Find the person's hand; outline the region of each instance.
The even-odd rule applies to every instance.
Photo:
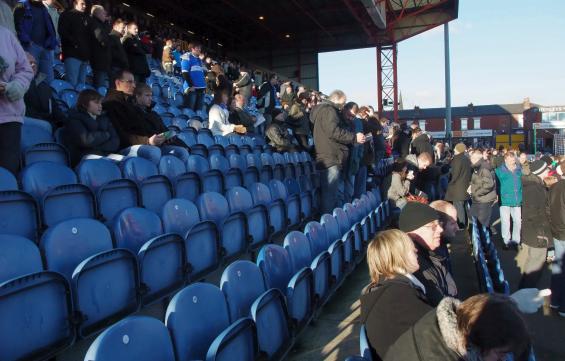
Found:
[[[156,134],[152,136],[151,136],[148,141],[149,145],[158,146],[159,146],[165,142],[166,138],[166,137],[160,134]]]
[[[547,254],[547,255],[546,259],[547,263],[552,263],[555,259],[555,253],[554,249],[548,249]]]
[[[365,135],[363,133],[359,132],[360,133],[356,133],[356,139],[357,143],[362,144],[364,144],[366,140],[365,137]]]
[[[536,288],[527,288],[525,289],[521,289],[517,291],[510,296],[515,302],[519,310],[523,313],[533,313],[537,312],[539,308],[543,306],[544,298],[551,295],[551,290],[549,289],[540,290]]]
[[[245,134],[247,132],[246,128],[242,125],[235,125],[234,130],[236,133],[241,134]]]
[[[14,102],[23,99],[24,96],[26,92],[26,90],[20,83],[16,81],[13,81],[6,84],[5,85],[4,94],[9,101]]]
[[[195,89],[195,88],[191,86],[192,87],[190,87],[185,90],[185,94],[187,94],[194,91]]]
[[[414,180],[415,176],[413,170],[411,170],[407,173],[406,178],[406,179],[410,180]]]

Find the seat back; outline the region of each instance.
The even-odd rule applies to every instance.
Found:
[[[324,214],[321,219],[321,223],[324,227],[327,234],[328,239],[329,243],[333,243],[336,239],[341,239],[341,233],[339,225],[337,221],[334,217],[334,216],[328,214]]]
[[[242,212],[247,215],[248,232],[252,239],[251,242],[251,247],[255,249],[268,241],[269,233],[269,228],[268,221],[269,219],[267,207],[260,205],[254,206],[252,197],[247,189],[240,187],[233,187],[226,192],[226,196],[231,213]]]
[[[346,203],[345,205],[344,203],[343,209],[348,217],[351,223],[356,223],[360,222],[360,210],[357,209],[354,205],[350,203]]]
[[[241,155],[237,154],[231,154],[229,157],[229,163],[231,168],[235,168],[239,169],[242,173],[246,171],[247,167],[247,165],[246,161]]]
[[[0,168],[0,191],[14,190],[18,190],[18,186],[17,181],[13,174],[6,169],[1,167]]]
[[[38,143],[26,149],[23,154],[23,162],[26,166],[37,162],[46,161],[57,163],[68,166],[70,162],[68,153],[64,146],[60,144],[56,143]]]
[[[50,162],[37,162],[27,167],[22,171],[21,176],[22,187],[24,191],[28,192],[36,198],[41,199],[50,190],[61,185],[76,184],[77,182],[77,178],[74,172],[69,168],[61,164]]]
[[[168,330],[162,322],[154,318],[145,316],[132,316],[124,319],[107,329],[97,337],[88,350],[85,356],[85,361],[109,361],[113,360],[130,361],[175,361],[174,350]]]
[[[189,278],[194,281],[198,281],[212,272],[217,269],[220,263],[220,234],[215,223],[211,221],[202,221],[193,226],[186,235],[185,239],[187,260],[189,265],[190,273]]]
[[[262,205],[269,206],[272,201],[271,193],[269,187],[262,183],[256,183],[250,186],[250,192],[255,205],[261,204]]]
[[[230,165],[228,160],[223,156],[218,154],[211,154],[209,158],[210,168],[218,170],[224,174],[230,169]]]
[[[301,268],[310,267],[313,258],[311,254],[310,247],[307,237],[301,232],[297,231],[293,231],[288,233],[284,240],[284,247],[287,251],[289,255],[293,269],[294,273],[298,272]]]
[[[23,125],[21,129],[21,149],[25,150],[34,145],[42,143],[49,143],[53,142],[53,137],[51,128],[49,123],[45,121],[34,120],[34,123],[29,122],[26,120]],[[47,126],[40,125],[45,122]]]
[[[209,147],[215,144],[215,141],[212,135],[208,132],[202,129],[198,132],[197,136],[197,140],[199,144],[203,144],[207,147]]]
[[[165,323],[171,334],[177,361],[205,360],[209,348],[212,343],[230,324],[227,302],[223,293],[218,287],[209,283],[194,283],[184,288],[173,297],[167,308],[165,319]]]
[[[158,175],[158,170],[155,164],[148,160],[140,157],[133,157],[125,160],[122,164],[122,170],[124,177],[132,180],[138,183],[142,182],[146,179],[152,176]]]
[[[192,131],[188,131],[185,129],[178,134],[177,133],[177,138],[179,139],[187,145],[185,146],[191,147],[196,144],[198,143],[196,137],[196,136]]]
[[[43,271],[43,267],[40,253],[35,243],[26,238],[15,235],[0,234],[0,284],[9,280],[29,274]]]
[[[187,170],[190,172],[194,172],[200,174],[202,174],[206,172],[210,169],[210,166],[208,162],[204,157],[197,155],[191,155],[188,160],[187,163]]]
[[[38,237],[40,228],[39,210],[36,200],[30,195],[24,192],[18,191],[4,191],[0,193],[0,228],[3,234],[18,235],[36,241]]]
[[[162,223],[163,223],[164,232],[169,233],[176,233],[183,237],[185,237],[188,231],[196,224],[200,221],[199,213],[195,204],[185,199],[175,198],[168,201],[163,208],[161,214]]]
[[[199,212],[201,220],[208,220],[213,222],[221,229],[223,225],[224,220],[229,216],[229,208],[228,203],[224,196],[218,193],[214,192],[208,192],[200,195],[196,202]]]
[[[141,190],[141,197],[144,207],[155,212],[160,212],[163,206],[172,196],[173,192],[171,183],[167,177],[158,175],[158,170],[156,165],[146,159],[138,157],[126,159],[122,166],[124,176],[138,183]]]
[[[270,244],[262,247],[257,258],[257,264],[261,270],[265,281],[266,287],[279,289],[281,292],[286,293],[289,281],[293,274],[292,265],[287,250],[279,245]]]
[[[251,310],[251,305],[260,295],[266,291],[262,274],[257,265],[249,261],[238,260],[230,264],[223,272],[220,283],[220,287],[227,299],[230,318],[232,322],[242,317],[249,317]]]
[[[96,191],[105,184],[122,178],[121,172],[118,166],[113,162],[109,160],[101,158],[102,159],[95,159],[83,160],[77,167],[76,172],[81,183]]]
[[[333,211],[333,215],[335,218],[339,226],[340,234],[342,236],[347,233],[350,229],[351,227],[350,220],[345,211],[341,208],[335,208]]]
[[[360,330],[360,352],[364,359],[368,361],[373,361],[371,349],[369,341],[367,336],[365,324],[362,324]]]
[[[45,257],[45,262],[47,269],[53,271],[61,273],[69,280],[71,280],[75,268],[84,260],[93,255],[109,250],[113,248],[111,235],[108,229],[98,221],[90,219],[77,218],[61,222],[49,228],[43,235],[40,242],[40,247]]]
[[[171,180],[175,180],[178,176],[186,172],[186,168],[184,163],[178,158],[172,155],[165,155],[160,158],[158,169],[160,174],[167,177]]]
[[[175,187],[175,192],[176,198],[180,198],[192,201],[194,202],[201,193],[202,185],[201,179],[198,174],[193,172],[189,172],[177,177]]]
[[[313,221],[308,223],[305,227],[304,232],[307,237],[309,241],[311,253],[315,256],[327,250],[329,245],[328,238],[325,228],[318,222]]]
[[[125,248],[135,253],[137,253],[143,245],[152,238],[162,234],[163,232],[161,220],[158,215],[153,212],[143,208],[134,208],[124,209],[115,219],[113,225],[113,230],[116,246],[120,248]]]

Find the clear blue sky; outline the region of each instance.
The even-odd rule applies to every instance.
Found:
[[[544,105],[565,105],[565,0],[459,0],[459,18],[450,24],[452,105],[511,103],[518,103],[528,96],[532,102]],[[421,107],[441,107],[445,106],[444,74],[443,25],[400,43],[398,47],[398,61],[399,89],[402,93],[404,108],[409,109],[417,105]],[[377,105],[375,48],[369,48],[342,52],[324,53],[319,54],[320,91],[328,93],[335,89],[341,89],[345,91],[349,99],[364,104]]]

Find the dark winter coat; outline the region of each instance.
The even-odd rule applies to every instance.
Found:
[[[146,55],[146,51],[140,39],[128,33],[123,40],[123,46],[128,58],[129,69],[133,74],[138,76],[147,77],[150,75],[150,71]]]
[[[428,135],[424,133],[422,133],[412,141],[411,146],[411,154],[419,155],[425,152],[429,153],[433,160],[435,155],[432,144],[431,145],[430,139]]]
[[[472,166],[470,160],[464,153],[457,154],[459,155],[454,156],[451,162],[451,168],[450,179],[447,190],[445,200],[450,201],[461,201],[469,199],[469,196],[467,192],[468,187],[469,187],[472,175]]]
[[[270,140],[271,145],[278,150],[283,150],[288,151],[288,148],[292,148],[292,142],[290,138],[289,134],[286,128],[277,121],[272,121],[267,127],[265,133],[266,137]]]
[[[80,12],[74,9],[70,9],[62,13],[59,20],[58,30],[61,41],[63,57],[66,58],[75,58],[85,62],[89,61],[90,57],[90,17],[84,12]]]
[[[536,248],[550,248],[553,244],[549,220],[546,214],[547,196],[547,190],[542,180],[537,176],[532,174],[522,175],[522,193],[523,197],[522,204],[522,214],[521,241],[528,246]]]
[[[254,121],[251,115],[240,108],[236,108],[233,112],[230,113],[230,123],[238,125],[242,125],[248,129],[248,131],[254,131]]]
[[[63,125],[66,121],[66,116],[57,103],[53,98],[53,89],[44,81],[45,75],[39,73],[30,83],[30,85],[24,97],[24,101],[26,105],[26,117],[29,117],[48,121],[52,124],[54,129]]]
[[[303,104],[302,104],[295,100],[291,106],[289,112],[289,117],[287,118],[287,122],[290,126],[295,134],[304,135],[310,135],[310,130],[309,119]]]
[[[361,316],[360,320],[365,326],[374,360],[382,360],[391,345],[407,330],[414,325],[423,316],[432,309],[422,291],[411,282],[406,276],[399,275],[392,279],[385,280],[377,285],[370,285],[365,289],[361,298]]]
[[[348,159],[349,153],[349,148],[355,143],[356,135],[351,131],[349,126],[341,117],[338,109],[333,103],[327,102],[323,102],[315,107],[312,111],[311,118],[314,124],[314,140],[316,151],[316,165],[317,169],[327,169],[333,166],[337,166],[343,169]]]
[[[68,123],[63,132],[63,141],[70,153],[72,166],[78,164],[83,156],[89,154],[93,154],[106,155],[119,150],[120,141],[117,133],[109,119],[104,115],[99,116],[95,119],[88,113],[83,111],[71,110],[68,117]]]
[[[457,297],[457,288],[454,280],[447,267],[447,261],[444,257],[437,254],[424,248],[419,243],[413,242],[418,250],[418,258],[419,270],[413,274],[426,288],[426,297],[430,305],[436,307],[444,297]]]
[[[459,331],[457,325],[456,308],[460,302],[452,298],[448,298],[443,300],[437,309],[432,309],[426,314],[413,326],[402,335],[398,339],[389,349],[383,361],[474,361],[478,359],[469,356],[465,357],[465,339]]]
[[[109,39],[111,58],[111,67],[119,69],[129,69],[129,63],[127,55],[123,46],[121,40],[122,35],[116,31],[112,30],[109,35]]]
[[[100,21],[97,17],[92,17],[90,23],[90,36],[91,52],[90,63],[93,70],[104,71],[109,72],[111,68],[112,57],[110,39],[110,26],[105,22]]]
[[[397,131],[395,135],[395,137],[393,145],[393,151],[399,154],[399,157],[404,159],[409,153],[410,145],[410,138],[405,132],[401,131]]]
[[[45,5],[39,1],[31,1],[29,0],[24,3],[21,3],[17,5],[14,11],[14,20],[17,32],[18,38],[22,46],[25,49],[33,42],[34,34],[33,35],[34,24],[42,23],[45,24],[44,35],[42,42],[36,45],[49,50],[53,50],[58,46],[57,34],[53,22]],[[34,19],[34,14],[37,15],[41,14],[39,19]]]
[[[495,201],[497,197],[496,188],[496,182],[487,161],[481,160],[478,164],[473,167],[473,173],[471,179],[471,196],[474,203],[491,203]]]
[[[553,237],[559,240],[565,240],[565,180],[561,180],[553,185],[548,192],[547,212],[549,215],[549,220]]]

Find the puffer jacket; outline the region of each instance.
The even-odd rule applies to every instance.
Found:
[[[497,168],[496,168],[495,172],[498,179],[500,188],[501,206],[518,207],[522,205],[522,182],[521,184],[522,171],[519,165],[512,173],[504,163]]]
[[[473,173],[471,179],[471,196],[474,203],[490,203],[495,201],[497,197],[496,190],[496,182],[488,164],[485,160],[480,160],[479,163],[473,166]]]

